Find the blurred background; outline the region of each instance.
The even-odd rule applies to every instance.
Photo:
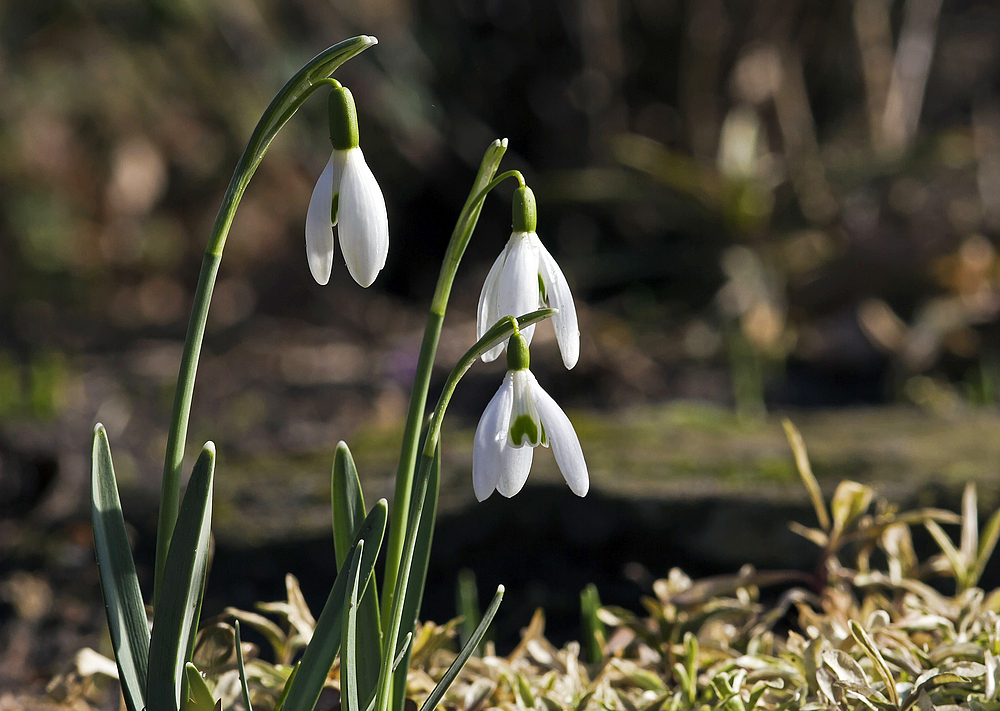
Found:
[[[106,424],[146,586],[171,398],[201,253],[232,170],[261,112],[287,78],[318,51],[350,35],[374,34],[380,42],[336,73],[357,99],[362,147],[387,199],[391,239],[388,263],[373,288],[357,288],[337,255],[330,286],[316,286],[305,265],[303,223],[310,192],[329,154],[324,100],[310,100],[272,145],[243,201],[225,251],[195,397],[190,444],[213,438],[220,448],[217,560],[207,610],[281,597],[283,572],[294,569],[317,610],[331,575],[327,478],[334,445],[342,438],[355,450],[369,499],[388,494],[424,316],[447,240],[485,148],[496,137],[510,139],[504,167],[521,169],[539,198],[539,235],[568,274],[581,316],[582,358],[574,372],[563,371],[549,326],[538,329],[532,370],[577,421],[596,488],[585,502],[570,500],[549,457],[539,457],[528,489],[513,501],[491,499],[471,516],[470,433],[501,377],[502,364],[477,365],[460,387],[449,417],[440,548],[425,612],[439,622],[453,615],[454,572],[473,567],[485,593],[501,580],[522,593],[499,620],[514,635],[541,603],[570,629],[578,589],[592,580],[612,602],[635,605],[650,580],[678,563],[695,573],[733,570],[742,564],[809,567],[813,552],[784,528],[788,515],[808,515],[775,414],[788,413],[801,425],[825,486],[850,475],[907,501],[954,504],[956,482],[979,478],[983,505],[997,505],[1000,268],[995,243],[1000,230],[1000,7],[985,0],[377,0],[361,3],[315,0],[46,0],[0,4],[0,621],[0,685],[37,683],[103,631],[88,520],[89,438],[94,421]],[[475,337],[474,310],[482,280],[510,233],[509,185],[490,196],[461,270],[441,345],[436,385]]]

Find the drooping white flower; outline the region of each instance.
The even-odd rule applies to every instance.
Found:
[[[313,191],[307,212],[305,230],[307,258],[312,275],[319,284],[324,285],[329,281],[332,268],[335,242],[332,228],[338,224],[339,239],[349,271],[357,283],[364,287],[370,286],[384,266],[388,250],[388,225],[385,201],[376,179],[367,165],[359,145],[355,103],[350,91],[338,85],[331,90],[329,103],[332,154]]]
[[[560,471],[572,491],[579,496],[585,496],[589,489],[589,476],[579,439],[568,417],[553,399],[544,391],[528,368],[528,350],[526,338],[520,333],[514,333],[508,346],[508,371],[501,386],[484,411],[476,430],[473,454],[473,484],[477,499],[482,502],[496,490],[506,497],[512,497],[521,490],[529,474],[534,448],[539,445],[551,447]]]
[[[536,224],[534,196],[530,188],[520,187],[515,193],[513,208],[513,232],[506,246],[489,271],[480,296],[477,319],[477,334],[479,338],[503,316],[519,316],[547,306],[558,310],[552,319],[558,345],[565,367],[572,370],[579,358],[579,327],[574,301],[566,278],[559,266],[535,233]],[[499,357],[504,347],[502,343],[482,356],[484,361],[489,362]],[[521,331],[530,344],[535,326],[530,326]]]

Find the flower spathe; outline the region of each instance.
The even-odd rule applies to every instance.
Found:
[[[321,285],[328,283],[332,268],[335,243],[333,228],[337,224],[341,246],[348,269],[355,281],[364,288],[370,286],[384,266],[388,251],[388,224],[385,200],[358,144],[357,121],[353,98],[348,89],[338,86],[331,91],[330,115],[332,154],[313,191],[307,212],[305,230],[307,258],[312,276]]]
[[[578,436],[566,414],[544,390],[527,367],[527,342],[522,333],[514,333],[508,347],[508,371],[499,389],[485,409],[476,430],[473,454],[473,483],[477,500],[484,501],[495,490],[505,497],[512,497],[521,490],[529,474],[534,448],[539,445],[551,447],[560,471],[572,491],[579,496],[585,496],[589,489],[589,475]]]
[[[480,296],[477,318],[477,334],[480,338],[492,325],[505,316],[518,316],[547,306],[557,310],[552,319],[557,342],[564,365],[570,370],[578,363],[580,336],[575,304],[566,278],[559,266],[535,233],[534,198],[529,187],[520,187],[516,193],[514,207],[514,229],[506,246],[489,271]],[[485,353],[482,358],[486,363],[494,360],[504,351],[502,344]],[[529,344],[532,338],[534,325],[520,331]]]

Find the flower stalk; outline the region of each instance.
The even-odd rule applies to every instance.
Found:
[[[291,78],[277,94],[260,119],[238,163],[224,197],[205,251],[185,340],[168,433],[158,522],[154,584],[154,609],[161,594],[167,553],[179,510],[181,476],[195,382],[210,304],[227,237],[244,192],[274,137],[316,89],[329,83],[329,75],[342,64],[378,42],[376,38],[363,35],[341,42],[320,53]]]
[[[383,656],[375,711],[389,711],[390,694],[392,652],[397,646],[403,602],[415,550],[416,533],[422,515],[429,477],[437,449],[440,444],[440,430],[451,398],[459,381],[483,353],[508,338],[518,330],[550,317],[555,313],[552,309],[542,309],[517,318],[507,317],[496,324],[462,357],[448,376],[428,426],[420,456],[420,463],[414,487],[414,497],[405,535],[390,608],[386,617],[388,625],[383,637]]]
[[[416,469],[421,425],[426,408],[431,375],[449,298],[459,265],[475,228],[486,196],[505,180],[513,178],[523,187],[523,176],[515,169],[493,178],[507,147],[507,140],[494,140],[484,155],[475,181],[454,228],[439,275],[431,305],[417,362],[404,431],[395,485],[385,573],[381,597],[383,633],[387,632],[397,587],[396,582],[402,556],[404,535],[407,530]]]

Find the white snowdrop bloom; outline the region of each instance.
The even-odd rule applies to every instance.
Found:
[[[540,308],[550,307],[558,310],[551,318],[562,360],[567,369],[572,369],[578,361],[580,336],[577,315],[572,295],[566,278],[559,266],[535,233],[536,225],[535,199],[530,188],[522,186],[515,193],[513,204],[513,232],[506,246],[489,271],[480,296],[477,319],[477,334],[479,338],[503,316],[520,316]],[[494,361],[502,352],[504,347],[502,343],[482,356],[485,362]],[[535,326],[529,326],[521,331],[529,344],[532,337]]]
[[[484,411],[476,430],[473,455],[473,484],[477,499],[482,502],[496,490],[506,497],[512,497],[521,490],[529,474],[534,448],[539,445],[551,447],[560,471],[572,491],[579,496],[585,496],[589,489],[589,474],[578,437],[568,417],[555,401],[544,391],[528,368],[528,348],[526,338],[520,333],[514,333],[508,345],[508,371],[501,386]]]
[[[349,90],[338,85],[331,90],[329,104],[332,154],[313,191],[306,217],[305,232],[308,263],[314,279],[321,285],[328,283],[332,268],[335,242],[333,228],[336,224],[346,264],[354,280],[363,287],[370,286],[384,266],[388,250],[388,222],[384,197],[374,176],[366,163],[358,142],[358,131],[355,103]]]

